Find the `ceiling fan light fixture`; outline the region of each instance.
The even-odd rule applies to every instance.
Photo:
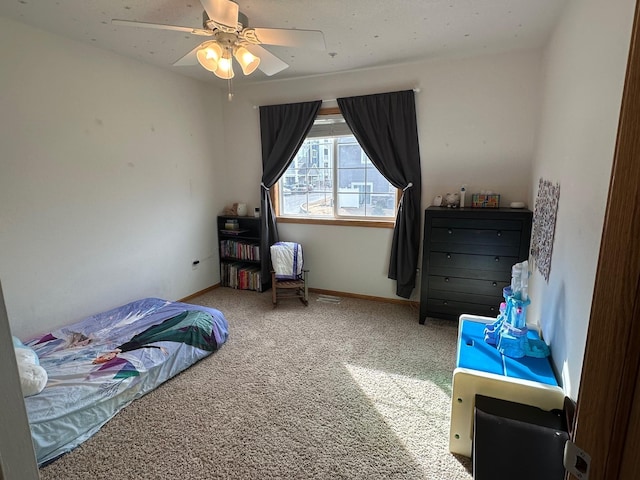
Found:
[[[318,30],[302,30],[294,28],[250,28],[247,16],[240,11],[237,2],[232,0],[199,0],[204,10],[202,28],[113,19],[112,24],[122,26],[133,26],[181,32],[202,37],[207,37],[207,41],[193,48],[181,58],[174,62],[173,66],[180,67],[200,64],[202,68],[215,74],[220,78],[229,80],[234,76],[232,64],[234,57],[241,66],[244,75],[250,75],[258,68],[269,77],[289,67],[289,65],[260,45],[308,48],[321,51],[327,49],[323,33]],[[226,53],[227,61],[222,61]]]
[[[223,54],[222,49],[218,43],[214,42],[207,42],[202,45],[202,48],[198,49],[196,53],[197,59],[202,67],[214,73],[217,71],[219,62]]]
[[[249,75],[254,72],[260,63],[260,58],[257,57],[250,52],[244,47],[240,45],[235,51],[234,55],[241,67],[244,75]]]
[[[220,78],[227,80],[233,78],[234,74],[231,55],[228,49],[226,49],[217,63],[217,68],[214,74]]]

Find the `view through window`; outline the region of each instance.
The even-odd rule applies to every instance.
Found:
[[[357,218],[395,220],[397,189],[384,178],[366,155],[355,138],[340,114],[319,116],[295,158],[278,182],[279,208],[279,215],[308,218]]]

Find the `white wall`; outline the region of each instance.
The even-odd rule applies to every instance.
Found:
[[[218,168],[224,161],[220,92],[211,86],[0,18],[0,60],[3,65],[0,80],[1,155],[0,164],[0,271],[12,329],[16,335],[24,337],[35,334],[137,298],[155,296],[171,299],[181,298],[219,282],[215,215],[224,207],[224,168]],[[194,258],[202,261],[196,270],[191,269]]]
[[[544,61],[543,106],[531,181],[532,201],[537,193],[537,184],[540,177],[560,184],[560,196],[549,284],[536,270],[532,278],[530,291],[532,302],[528,319],[541,325],[545,339],[551,346],[555,366],[561,377],[566,392],[573,398],[577,398],[606,202],[613,158],[635,0],[571,0],[546,50]]]
[[[427,208],[435,195],[457,190],[466,182],[470,193],[488,189],[501,193],[503,206],[515,200],[527,200],[530,196],[530,169],[535,131],[539,118],[540,51],[526,51],[514,53],[463,59],[426,61],[399,67],[374,69],[295,80],[273,81],[237,88],[233,101],[225,104],[227,152],[237,174],[229,176],[233,194],[229,201],[245,200],[252,207],[259,204],[259,185],[261,174],[259,112],[254,106],[350,96],[420,87],[416,100],[423,183],[422,207]],[[279,224],[280,238],[299,241],[305,245],[305,261],[310,270],[310,286],[317,288],[391,298],[395,298],[395,283],[387,278],[389,252],[392,234],[390,229]],[[420,297],[416,288],[413,299]]]

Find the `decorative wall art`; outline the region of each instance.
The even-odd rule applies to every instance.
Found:
[[[560,188],[559,183],[553,184],[551,182],[540,178],[538,192],[535,204],[533,219],[533,231],[531,243],[531,254],[539,271],[548,283],[549,278],[557,212],[559,200]]]

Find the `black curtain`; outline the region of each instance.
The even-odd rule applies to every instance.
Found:
[[[389,182],[403,191],[396,218],[391,251],[388,277],[397,281],[396,294],[404,298],[410,298],[415,282],[419,251],[420,231],[421,172],[414,93],[412,90],[337,99],[338,105],[347,123],[370,160]]]
[[[260,107],[260,119],[263,173],[261,187],[261,218],[262,228],[261,247],[262,255],[269,255],[269,247],[279,240],[275,213],[273,209],[270,194],[270,189],[284,173],[300,148],[313,124],[322,102],[318,101]],[[268,278],[269,272],[269,262],[263,262],[262,279]]]

